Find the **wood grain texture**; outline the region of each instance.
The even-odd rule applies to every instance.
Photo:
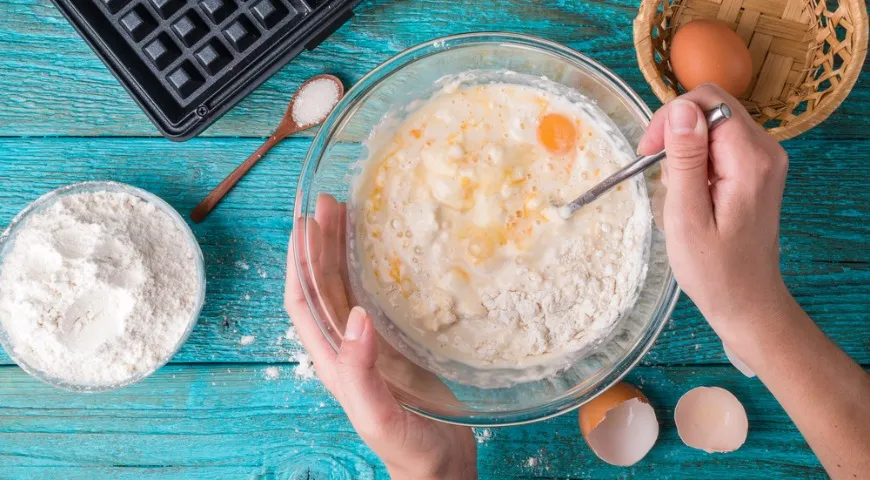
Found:
[[[192,226],[204,252],[208,283],[206,304],[196,329],[174,361],[188,362],[270,362],[286,360],[299,347],[281,339],[289,324],[282,306],[285,259],[297,178],[310,141],[292,138],[277,147],[239,185],[202,224]],[[865,187],[870,168],[865,160],[870,141],[837,143],[797,140],[786,144],[792,159],[785,199],[782,226],[783,272],[793,293],[826,332],[857,360],[870,365],[870,324],[866,323],[870,302],[870,252],[866,240],[870,231],[870,193]],[[45,191],[73,182],[97,179],[111,179],[135,185],[159,195],[184,214],[260,143],[257,139],[197,139],[178,145],[162,139],[80,138],[28,139],[0,139],[0,184],[12,187],[0,189],[0,226],[5,226],[17,212]],[[718,340],[689,300],[683,298],[655,348],[643,360],[648,365],[671,365],[701,363],[727,363]],[[241,347],[238,340],[245,334],[257,337],[252,345]],[[10,362],[4,354],[0,362]]]
[[[310,140],[296,137],[281,144],[254,169],[203,224],[193,226],[206,258],[208,294],[199,324],[173,363],[140,384],[108,394],[74,395],[55,390],[27,376],[0,352],[0,479],[247,479],[264,480],[387,479],[382,463],[362,443],[335,402],[317,381],[295,378],[293,359],[300,346],[283,338],[290,322],[282,308],[285,257],[297,179]],[[199,138],[179,145],[157,137],[158,133],[99,60],[47,0],[0,0],[0,228],[37,196],[59,186],[83,180],[109,179],[129,183],[158,194],[185,215],[277,126],[290,95],[306,78],[322,72],[335,73],[349,86],[387,58],[408,47],[447,34],[495,29],[530,34],[562,42],[597,59],[626,80],[653,107],[659,105],[637,68],[630,30],[637,1],[509,0],[363,0],[355,17],[313,52],[306,52],[271,78]],[[491,430],[491,439],[479,443],[481,479],[531,478],[826,478],[817,460],[779,406],[757,380],[746,379],[727,363],[719,342],[689,300],[683,297],[659,342],[627,379],[641,387],[656,407],[663,432],[648,458],[629,469],[612,468],[594,457],[579,436],[575,412],[534,425]],[[858,361],[870,366],[870,248],[870,193],[866,190],[870,89],[870,77],[864,75],[842,107],[824,124],[786,146],[792,158],[782,222],[782,266],[789,288],[825,331]],[[745,404],[752,426],[747,444],[735,454],[711,455],[683,446],[671,420],[678,396],[698,384],[730,388]],[[279,378],[269,380],[264,371],[269,366],[280,368]],[[257,338],[250,346],[239,345],[244,334]]]
[[[202,479],[232,478],[267,479],[356,479],[387,478],[382,465],[357,437],[342,411],[317,381],[296,379],[288,367],[281,367],[281,376],[270,380],[264,374],[265,366],[179,365],[166,367],[140,384],[109,394],[73,395],[45,386],[13,367],[0,367],[0,476],[6,480],[119,478]],[[575,412],[533,425],[489,430],[491,439],[479,441],[479,466],[482,479],[527,478],[598,478],[631,477],[664,479],[677,478],[826,478],[817,460],[781,408],[757,380],[747,379],[730,367],[639,367],[628,378],[642,389],[656,408],[661,429],[659,440],[648,456],[633,468],[613,468],[596,459],[581,439]],[[747,443],[735,453],[710,455],[687,447],[679,440],[673,422],[673,409],[680,395],[699,385],[719,385],[731,391],[744,402],[751,425]]]
[[[304,80],[319,73],[335,73],[349,86],[389,57],[409,47],[446,35],[476,31],[507,31],[538,36],[563,43],[594,58],[622,77],[655,109],[660,104],[638,70],[632,39],[631,25],[639,4],[633,0],[610,0],[591,2],[560,0],[518,1],[514,0],[486,0],[458,2],[453,0],[365,0],[356,10],[357,16],[312,52],[307,51],[291,62],[203,134],[215,136],[268,136],[280,120],[287,100]],[[47,0],[10,0],[0,4],[0,43],[3,47],[0,66],[0,136],[41,136],[45,135],[158,136],[158,132],[100,61]],[[807,134],[804,138],[866,138],[858,126],[870,123],[870,76],[861,77],[850,96],[824,126]]]

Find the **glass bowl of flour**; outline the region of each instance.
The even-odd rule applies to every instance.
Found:
[[[443,38],[409,49],[375,69],[350,90],[316,136],[299,180],[294,218],[313,217],[326,224],[313,233],[306,222],[292,248],[311,309],[326,339],[337,351],[346,320],[338,296],[342,291],[348,304],[362,304],[374,320],[381,344],[378,366],[396,396],[408,409],[440,421],[479,426],[497,426],[542,420],[578,407],[621,379],[653,345],[677,301],[678,290],[665,253],[664,236],[652,219],[661,187],[657,170],[630,181],[568,220],[558,217],[558,208],[631,160],[652,112],[623,81],[595,61],[562,45],[528,36],[502,33],[476,33]],[[317,270],[341,264],[341,277]]]
[[[205,279],[202,254],[194,235],[180,215],[162,199],[143,190],[115,182],[84,182],[63,187],[43,195],[17,215],[0,238],[0,343],[13,361],[29,374],[56,387],[73,392],[99,392],[117,389],[141,381],[169,361],[185,342],[196,323],[205,298]]]

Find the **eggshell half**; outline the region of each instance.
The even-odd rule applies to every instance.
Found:
[[[727,345],[723,343],[723,349],[725,354],[728,359],[732,364],[736,368],[743,374],[747,377],[752,378],[756,376],[755,372],[738,357]]]
[[[725,389],[717,387],[698,387],[689,391],[679,400],[675,409],[674,416],[679,436],[687,446],[703,450],[709,453],[725,453],[734,451],[744,444],[748,431],[748,421],[744,407],[734,395]]]
[[[641,460],[653,447],[658,437],[659,427],[655,413],[645,396],[636,388],[621,382],[581,407],[579,415],[581,430],[587,443],[596,455],[607,463],[618,466],[630,466]]]
[[[579,410],[579,418],[581,431],[585,438],[597,425],[603,421],[608,411],[624,402],[633,398],[641,398],[645,403],[649,403],[647,399],[640,390],[630,384],[622,382],[613,386],[590,401],[582,405]]]

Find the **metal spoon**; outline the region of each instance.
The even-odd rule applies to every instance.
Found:
[[[567,219],[576,211],[583,206],[592,202],[625,180],[645,170],[666,157],[666,152],[663,150],[655,154],[647,156],[640,156],[634,161],[605,179],[571,202],[559,208],[559,214],[563,219]],[[732,112],[726,104],[722,103],[705,113],[708,129],[713,128],[732,116]]]
[[[289,136],[322,123],[344,94],[344,86],[336,76],[323,74],[310,78],[298,89],[291,99],[280,124],[271,137],[231,173],[198,205],[192,211],[190,215],[192,220],[196,223],[203,221],[206,217],[231,190],[246,173],[272,148],[285,138]],[[299,93],[303,91],[309,83],[322,79],[326,79],[335,83],[338,93],[335,104],[331,105],[323,118],[301,125],[297,124],[293,114],[294,108]]]

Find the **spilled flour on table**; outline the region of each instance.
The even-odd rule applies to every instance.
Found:
[[[257,273],[260,278],[264,279],[268,278],[268,273],[261,267],[257,266],[256,269]]]
[[[307,354],[302,353],[298,353],[293,360],[299,363],[294,370],[297,378],[308,379],[313,379],[316,377],[316,373],[313,364]]]
[[[288,358],[292,362],[298,363],[294,368],[294,372],[297,378],[306,380],[315,378],[316,374],[313,363],[301,344],[297,335],[292,325],[290,325],[281,338],[280,336],[277,343],[280,344],[286,340],[296,345],[298,350],[290,354]]]
[[[551,470],[550,469],[549,461],[545,457],[546,449],[541,448],[536,455],[529,457],[523,461],[522,466],[526,468],[537,469],[542,469],[547,471]]]
[[[492,431],[488,428],[479,429],[478,428],[473,429],[475,438],[478,444],[483,444],[489,441],[492,437]]]
[[[264,371],[264,377],[268,380],[273,380],[277,379],[280,375],[280,371],[278,367],[271,366],[273,367],[267,367]]]

